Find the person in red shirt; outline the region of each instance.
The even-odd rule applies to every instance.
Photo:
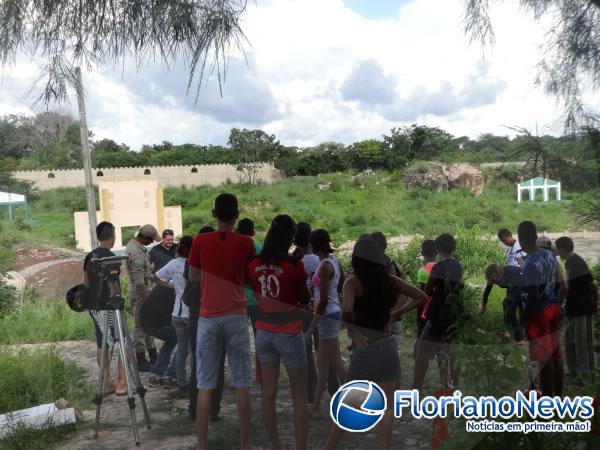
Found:
[[[306,385],[307,381],[307,358],[302,330],[302,312],[299,307],[308,303],[311,297],[306,284],[307,276],[303,263],[289,254],[289,250],[296,232],[296,224],[289,215],[279,215],[273,219],[261,253],[248,263],[247,275],[258,300],[259,309],[256,324],[256,353],[262,369],[262,412],[264,424],[275,450],[283,449],[278,431],[276,412],[276,401],[280,364],[282,359],[287,371],[293,400],[296,449],[307,450],[307,422],[308,418]]]
[[[246,303],[244,291],[244,284],[246,277],[246,264],[255,254],[254,244],[250,238],[234,232],[234,226],[239,216],[238,204],[236,196],[224,193],[216,197],[212,214],[218,221],[218,229],[214,232],[196,235],[188,258],[190,282],[200,280],[201,292],[196,351],[198,396],[197,404],[198,450],[205,450],[212,390],[216,387],[221,357],[226,351],[232,383],[236,390],[236,399],[240,421],[241,450],[254,449],[250,443],[251,415],[251,405],[249,389],[252,383],[252,366],[250,354],[250,340],[246,314]]]

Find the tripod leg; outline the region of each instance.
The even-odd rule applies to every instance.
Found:
[[[117,329],[120,355],[125,373],[128,397],[127,401],[129,408],[132,422],[132,426],[136,445],[139,446],[140,442],[135,413],[135,392],[132,386],[132,378],[128,348],[129,346],[128,335],[125,331],[126,329],[126,325],[122,319],[121,312],[120,310],[115,310],[115,316],[117,324]]]
[[[96,404],[96,414],[95,423],[94,438],[98,438],[100,419],[100,415],[103,395],[104,383],[104,368],[107,349],[107,334],[109,330],[109,322],[107,319],[103,325],[102,346],[100,351],[99,366],[99,380],[97,385],[96,394],[92,402]],[[103,311],[96,313],[99,314],[103,314]]]
[[[138,395],[139,395],[145,422],[147,429],[151,429],[151,424],[149,415],[145,399],[146,390],[141,381],[137,364],[134,358],[134,352],[130,351],[128,354],[128,358],[127,362],[129,365],[133,380],[137,390]],[[132,341],[129,334],[127,323],[126,321],[123,321],[123,329],[125,337],[128,347],[130,346]]]

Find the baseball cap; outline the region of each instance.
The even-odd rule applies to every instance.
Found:
[[[141,235],[145,237],[152,238],[155,242],[159,242],[161,241],[161,237],[156,229],[157,228],[150,224],[146,224],[141,227],[138,232],[138,235]]]
[[[356,242],[354,246],[352,256],[356,257],[384,266],[388,265],[388,260],[387,260],[383,251],[377,241],[371,237],[364,237]]]

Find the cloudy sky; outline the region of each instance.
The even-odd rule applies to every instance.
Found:
[[[470,44],[463,32],[463,0],[258,0],[250,3],[242,25],[250,42],[246,47],[247,64],[241,55],[232,55],[221,98],[216,80],[210,80],[201,92],[197,106],[186,94],[187,74],[181,66],[168,73],[159,66],[149,66],[137,73],[132,66],[116,73],[105,70],[84,74],[89,125],[97,138],[111,138],[134,148],[166,140],[176,143],[225,144],[231,127],[259,128],[274,134],[286,145],[308,146],[327,141],[350,143],[363,139],[378,138],[394,127],[416,123],[441,127],[458,136],[467,135],[474,138],[483,133],[510,134],[505,125],[545,128],[554,134],[560,133],[560,107],[533,85],[543,32],[518,6],[518,0],[503,2],[492,10],[497,41],[495,47],[483,50],[478,44]],[[33,112],[33,98],[26,95],[37,73],[36,63],[20,59],[16,66],[6,69],[0,82],[0,114]],[[74,102],[62,109],[75,114]]]

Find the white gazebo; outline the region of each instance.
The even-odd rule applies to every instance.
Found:
[[[535,195],[537,190],[542,190],[543,194],[543,202],[549,202],[549,194],[551,189],[555,189],[557,202],[561,200],[561,182],[556,181],[541,177],[537,177],[520,183],[517,186],[518,193],[517,198],[518,202],[522,202],[522,192],[528,192],[529,201],[535,201]]]
[[[26,197],[25,195],[13,193],[5,192],[0,192],[0,206],[4,206],[8,207],[8,218],[9,222],[13,222],[13,207],[18,206],[22,206],[23,208],[24,218],[26,222],[29,220],[28,213],[28,209]]]

